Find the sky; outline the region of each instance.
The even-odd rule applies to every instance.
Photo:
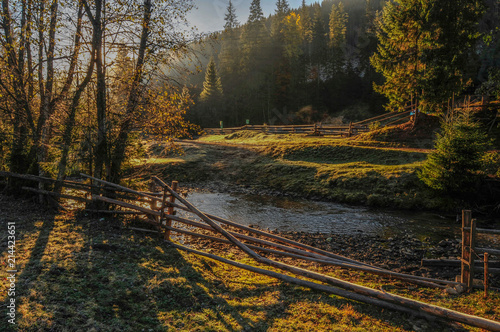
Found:
[[[224,22],[224,17],[227,11],[227,6],[230,0],[193,0],[198,9],[193,9],[188,15],[188,19],[192,25],[197,27],[201,33],[223,30]],[[249,14],[249,8],[252,0],[232,0],[233,5],[235,8],[238,21],[242,24],[246,22]],[[274,14],[276,6],[276,0],[261,0],[261,5],[265,18],[270,14]],[[302,0],[287,0],[291,8],[298,8],[301,6]],[[306,0],[306,4],[311,4],[319,0]]]

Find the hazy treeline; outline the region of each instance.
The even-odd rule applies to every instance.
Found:
[[[244,124],[247,118],[252,124],[273,123],[283,123],[287,113],[294,113],[296,117],[287,117],[292,121],[299,122],[318,121],[328,116],[344,116],[350,120],[360,119],[382,111],[389,98],[374,91],[374,85],[381,85],[386,81],[383,75],[375,70],[370,60],[380,45],[381,27],[383,19],[383,9],[388,1],[376,0],[327,0],[309,5],[303,4],[299,9],[290,9],[286,0],[277,0],[275,14],[263,17],[260,1],[253,0],[250,6],[250,15],[247,22],[239,22],[231,2],[227,9],[224,31],[217,33],[214,38],[207,38],[204,45],[206,56],[203,72],[190,78],[189,83],[193,85],[193,95],[198,96],[196,106],[188,114],[190,119],[204,126],[219,126],[219,120],[230,126]],[[487,82],[492,86],[492,69],[499,66],[498,24],[499,20],[498,2],[493,0],[454,4],[441,14],[442,18],[456,17],[478,29],[478,35],[471,40],[477,40],[472,48],[458,39],[444,41],[450,45],[456,43],[455,51],[463,44],[467,68],[460,68],[460,91],[472,94]],[[452,11],[473,12],[469,5],[473,3],[475,14],[481,12],[481,16],[461,15]],[[426,47],[425,40],[414,45],[408,40],[408,57],[413,47]],[[417,1],[397,1],[411,7]],[[421,6],[437,6],[429,0]],[[419,17],[407,17],[409,23]],[[419,57],[424,58],[429,55],[419,53]],[[447,70],[444,64],[433,64],[443,66],[443,72]],[[468,31],[470,35],[474,35],[475,31]],[[467,19],[477,19],[471,23]]]

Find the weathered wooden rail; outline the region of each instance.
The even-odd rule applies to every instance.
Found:
[[[442,288],[463,285],[459,282],[428,278],[397,273],[310,246],[270,233],[244,226],[228,220],[204,213],[179,194],[176,182],[170,186],[157,177],[151,178],[159,190],[151,187],[149,192],[138,191],[82,174],[85,179],[92,180],[92,184],[64,181],[76,193],[70,194],[51,193],[34,188],[24,187],[39,194],[72,199],[78,198],[86,202],[104,202],[115,210],[100,210],[94,207],[88,210],[98,213],[133,214],[144,217],[143,222],[152,225],[154,229],[131,227],[130,230],[160,233],[168,241],[172,247],[281,280],[350,299],[447,323],[457,322],[494,331],[500,331],[500,322],[470,315],[359,285],[324,274],[284,263],[278,260],[265,257],[256,252],[272,254],[272,258],[282,256],[355,270],[377,275],[390,279],[398,279],[421,286]],[[234,245],[257,262],[293,274],[292,276],[258,267],[251,266],[180,245],[171,241],[170,232]],[[52,182],[56,180],[1,172],[0,176],[13,176],[35,181]],[[185,211],[190,218],[175,215],[177,210]],[[208,235],[205,231],[211,231],[214,235]]]
[[[373,124],[377,123],[377,127],[381,127],[399,124],[411,120],[415,113],[414,106],[408,106],[409,110],[397,113],[388,113],[361,121],[357,122],[353,122],[343,125],[331,125],[319,123],[308,125],[283,125],[279,126],[261,125],[246,125],[241,127],[221,128],[208,128],[204,129],[207,134],[229,134],[243,130],[258,131],[270,134],[306,134],[320,136],[335,136],[350,137],[361,133],[370,131]]]

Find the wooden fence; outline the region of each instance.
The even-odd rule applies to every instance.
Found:
[[[489,248],[476,247],[476,235],[480,233],[500,235],[500,230],[477,228],[475,219],[472,219],[471,210],[464,210],[462,213],[462,253],[460,263],[461,261],[461,282],[466,285],[467,289],[470,291],[474,286],[474,274],[475,270],[483,270],[484,274],[483,285],[484,285],[485,297],[488,296],[488,277],[489,273],[500,273],[500,268],[489,267],[489,255],[491,254],[500,256],[500,250]],[[484,267],[477,267],[475,263],[476,258],[482,260]],[[495,261],[495,266],[497,265]]]
[[[377,275],[387,278],[389,283],[391,278],[426,287],[441,288],[462,286],[460,282],[436,279],[393,272],[304,244],[270,233],[242,225],[201,211],[180,194],[175,181],[171,187],[157,177],[152,178],[153,184],[148,192],[139,191],[81,174],[83,178],[91,180],[91,184],[67,181],[63,181],[64,186],[76,192],[71,194],[50,192],[30,187],[23,187],[23,189],[51,197],[55,196],[87,202],[103,202],[115,209],[103,210],[93,207],[88,210],[98,213],[123,214],[133,214],[143,217],[144,222],[152,225],[155,229],[129,228],[133,230],[159,233],[172,247],[251,271],[272,277],[287,282],[388,309],[395,310],[447,323],[454,321],[494,331],[500,331],[500,322],[470,315],[359,285],[310,270],[283,263],[276,258],[270,259],[256,252],[270,254],[274,257],[285,257],[339,267]],[[292,276],[230,260],[223,257],[186,247],[170,240],[170,231],[184,235],[234,245],[263,266],[268,266],[291,273]],[[1,172],[0,176],[17,177],[30,181],[55,183],[52,179]],[[178,216],[175,211],[184,211],[189,217]]]
[[[381,127],[399,124],[409,121],[415,113],[415,106],[408,106],[409,110],[398,113],[388,113],[358,122],[354,122],[344,125],[329,125],[320,123],[308,125],[284,125],[280,126],[258,125],[246,125],[241,127],[223,128],[207,128],[203,130],[208,134],[229,134],[243,130],[258,131],[270,134],[287,134],[291,133],[298,134],[306,134],[318,136],[333,136],[350,137],[361,133],[370,131],[370,128],[376,124],[377,127]]]

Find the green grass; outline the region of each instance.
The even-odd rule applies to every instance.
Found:
[[[416,172],[426,158],[429,151],[394,147],[394,143],[374,142],[367,142],[350,139],[338,139],[289,134],[276,135],[252,132],[240,132],[228,135],[214,135],[201,137],[198,141],[224,144],[243,149],[250,145],[256,150],[259,157],[252,159],[241,159],[239,164],[235,162],[225,164],[224,172],[235,175],[226,180],[232,183],[259,186],[302,196],[320,198],[353,204],[360,204],[381,207],[387,206],[406,209],[455,209],[455,204],[449,199],[435,195],[424,187],[419,181]],[[219,170],[212,168],[213,162],[200,163],[198,175],[204,169],[212,175]],[[176,169],[171,167],[164,174],[165,176]],[[226,157],[220,155],[221,161]]]
[[[0,227],[6,227],[7,220],[15,220],[18,231],[17,256],[18,279],[16,289],[17,316],[15,329],[10,326],[4,316],[0,321],[0,331],[191,331],[411,331],[417,329],[446,331],[445,327],[413,318],[406,315],[281,282],[273,279],[173,249],[157,237],[125,230],[123,221],[79,216],[69,213],[53,215],[35,207],[36,211],[22,211],[1,221]],[[496,294],[485,300],[480,292],[451,297],[439,291],[415,288],[399,282],[391,282],[377,277],[305,263],[301,266],[376,288],[384,287],[387,291],[438,304],[450,308],[499,320],[500,297]],[[257,264],[234,249],[223,247],[221,251],[213,249],[209,251],[248,264]],[[0,300],[5,304],[7,299],[3,283]],[[4,245],[1,249],[4,260],[6,254]]]

